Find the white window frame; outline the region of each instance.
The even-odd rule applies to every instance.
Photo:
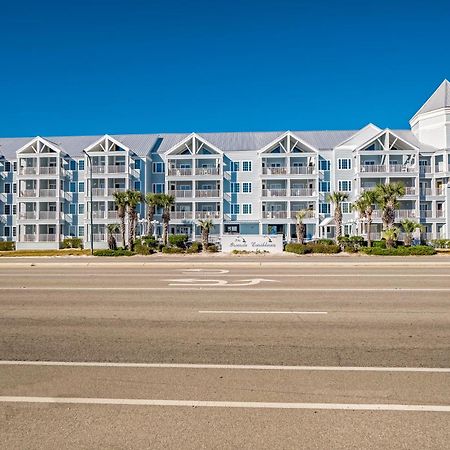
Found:
[[[230,210],[232,215],[239,215],[240,213],[240,205],[238,204],[231,204],[230,206]]]
[[[233,193],[240,193],[240,183],[238,182],[231,182],[230,185],[230,192]]]
[[[252,213],[252,204],[250,203],[245,203],[247,204],[242,204],[242,214],[245,215],[251,215]],[[244,210],[248,209],[247,210],[247,211]]]
[[[338,161],[338,169],[341,170],[351,170],[352,168],[352,162],[351,158],[339,158]],[[344,166],[344,161],[346,166],[345,168]]]
[[[351,202],[341,202],[341,209],[343,214],[347,214],[352,212],[351,209]]]
[[[152,165],[152,172],[155,173],[164,173],[164,163],[162,162],[153,162]],[[161,168],[161,170],[158,170],[158,168]]]
[[[252,183],[250,182],[244,182],[242,188],[242,192],[246,194],[248,194],[252,192]]]
[[[339,180],[338,183],[338,191],[343,192],[351,192],[352,190],[352,180]],[[347,189],[344,189],[343,187],[345,182],[346,184],[347,182]]]
[[[245,172],[251,172],[252,170],[252,161],[248,160],[244,160],[246,161],[242,161],[242,171]],[[247,169],[245,168],[247,165]]]

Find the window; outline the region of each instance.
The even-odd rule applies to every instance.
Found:
[[[252,205],[250,204],[245,204],[241,205],[243,206],[242,211],[243,209],[243,214],[252,214]]]
[[[80,215],[84,214],[84,204],[79,204],[78,208],[79,212]]]
[[[141,168],[141,160],[135,160],[134,163],[134,167],[136,170],[140,170]]]
[[[343,202],[342,201],[341,206],[342,213],[351,213],[351,203],[349,202]]]
[[[78,163],[78,167],[79,171],[84,171],[85,167],[85,162],[84,160],[80,160]]]
[[[338,190],[342,192],[350,192],[352,189],[352,182],[349,180],[342,180],[338,182]]]
[[[10,228],[9,226],[5,226],[4,229],[4,233],[5,237],[10,237]]]
[[[240,163],[238,161],[235,161],[231,162],[231,171],[236,172],[238,172],[240,169]]]
[[[79,182],[79,192],[84,192],[84,182]]]
[[[152,192],[155,193],[163,193],[164,191],[164,184],[162,183],[156,183],[152,184]]]
[[[69,163],[69,170],[74,171],[76,170],[76,162],[75,160],[71,160]]]
[[[329,214],[330,212],[330,204],[328,203],[320,203],[319,206],[319,213],[324,214]]]
[[[11,183],[5,183],[4,186],[4,193],[9,194],[11,193]]]
[[[244,182],[246,183],[243,183],[243,192],[246,193],[251,193],[252,191],[252,183],[248,182]]]
[[[153,173],[163,173],[164,171],[164,164],[161,162],[154,162],[152,166],[152,169]]]
[[[15,183],[13,183],[13,193],[16,194],[17,192],[17,184]]]
[[[321,181],[319,184],[319,191],[322,192],[330,192],[330,182],[326,181]]]
[[[240,214],[240,205],[238,204],[231,204],[231,214]]]
[[[13,205],[12,210],[13,215],[16,215],[17,213],[17,205]]]
[[[79,226],[78,231],[78,235],[79,237],[83,237],[84,235],[84,226]]]
[[[5,161],[4,168],[5,171],[7,172],[11,172],[11,163],[9,161]]]
[[[13,171],[16,172],[17,172],[17,162],[13,162]]]
[[[239,193],[240,191],[240,184],[238,183],[233,183],[235,182],[231,183],[230,184],[230,191],[233,193]]]
[[[69,187],[69,191],[72,193],[76,192],[76,183],[74,182],[70,182]]]
[[[139,181],[135,181],[134,184],[134,188],[136,191],[140,191],[141,189],[141,182]]]
[[[242,164],[242,170],[245,172],[250,172],[252,169],[252,162],[250,161],[243,161]]]
[[[77,214],[76,213],[76,204],[73,204],[73,203],[69,205],[69,213],[73,215]]]
[[[11,205],[7,204],[5,204],[4,207],[4,214],[6,215],[10,215],[11,213]]]
[[[235,234],[239,233],[240,228],[239,224],[225,224],[224,227],[224,232],[226,233]]]
[[[13,238],[14,237],[16,237],[16,229],[15,225],[12,229]]]
[[[319,169],[323,171],[331,170],[330,169],[330,161],[326,160],[320,160],[319,163]]]
[[[351,159],[344,158],[346,159],[338,159],[338,168],[341,170],[350,170],[352,166],[351,165]]]

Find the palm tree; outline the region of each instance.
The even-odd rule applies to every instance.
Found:
[[[386,241],[386,247],[388,248],[392,248],[396,242],[397,241],[398,233],[399,231],[397,227],[391,226],[384,231],[382,236]]]
[[[170,214],[171,208],[175,203],[175,198],[173,195],[165,194],[160,194],[160,201],[159,206],[163,207],[163,212],[162,216],[163,222],[163,244],[166,245],[168,244],[168,235],[170,218]]]
[[[109,249],[114,250],[118,249],[117,248],[117,243],[114,234],[118,233],[120,230],[120,225],[118,224],[108,224],[107,226],[108,240],[108,245]]]
[[[129,239],[128,237],[129,245],[129,249],[132,250],[134,249],[134,245],[136,234],[137,218],[138,220],[137,211],[137,207],[142,201],[142,194],[140,191],[128,190],[126,191],[127,199],[127,207],[129,227]]]
[[[117,207],[117,213],[120,220],[120,225],[122,237],[122,245],[125,250],[126,247],[126,241],[125,237],[126,229],[125,220],[126,212],[128,201],[128,197],[126,193],[118,191],[113,193],[114,200]]]
[[[404,219],[401,223],[402,229],[404,230],[405,234],[404,242],[405,246],[411,246],[413,235],[413,234],[416,229],[423,230],[423,226],[419,223],[415,221],[408,219]]]
[[[378,184],[375,189],[376,201],[382,211],[383,231],[393,227],[395,220],[395,210],[399,205],[399,197],[405,196],[405,188],[402,182],[392,182],[394,183]]]
[[[201,220],[199,221],[199,225],[201,229],[201,236],[203,252],[206,252],[208,247],[209,234],[214,225],[211,219],[204,219],[206,220]]]
[[[304,243],[306,228],[305,224],[303,222],[304,218],[307,216],[308,210],[300,210],[296,212],[296,228],[297,242],[301,244],[303,244]]]
[[[368,247],[371,247],[371,230],[373,210],[373,206],[376,202],[376,192],[372,190],[368,190],[363,192],[361,196],[354,202],[353,207],[359,214],[360,220],[362,221],[365,219],[367,223],[367,243]]]
[[[336,242],[338,242],[342,234],[342,216],[341,203],[348,199],[348,194],[341,192],[334,192],[328,196],[328,201],[334,204],[334,215],[336,232],[335,235]]]
[[[145,202],[147,205],[147,214],[148,230],[147,234],[150,236],[154,236],[154,226],[153,222],[156,209],[159,206],[160,200],[161,195],[156,193],[148,193],[145,197]]]

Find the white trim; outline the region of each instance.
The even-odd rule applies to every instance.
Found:
[[[272,147],[287,137],[289,137],[296,140],[302,145],[306,147],[312,151],[312,152],[317,154],[320,151],[290,131],[286,131],[278,137],[265,146],[256,152],[259,154],[265,153]],[[287,152],[284,154],[291,154],[291,152]]]
[[[189,140],[193,139],[197,139],[198,140],[209,147],[220,155],[223,155],[224,152],[222,150],[215,146],[200,135],[196,133],[192,133],[186,137],[170,148],[164,153],[164,157],[170,155],[176,150],[184,144],[186,144]],[[191,154],[193,156],[197,154],[196,152]]]
[[[93,143],[84,149],[85,152],[89,152],[93,149],[92,148],[99,144],[103,141],[107,139],[111,140],[114,143],[118,146],[122,148],[126,151],[130,152],[130,151],[129,147],[128,147],[119,141],[108,134],[106,134],[102,136],[102,137],[98,139]]]

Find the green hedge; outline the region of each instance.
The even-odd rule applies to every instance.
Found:
[[[186,253],[193,254],[198,253],[202,251],[202,246],[200,242],[194,241],[187,250]]]
[[[400,247],[389,249],[376,247],[366,248],[362,248],[361,251],[369,255],[392,256],[412,256],[431,255],[435,255],[437,252],[433,247],[420,245],[421,246],[404,247]]]
[[[169,240],[170,245],[177,247],[181,249],[185,249],[188,240],[188,236],[186,235],[180,234],[178,235],[169,235],[168,241]]]
[[[450,248],[450,240],[444,239],[437,239],[431,241],[432,246],[436,248]]]
[[[119,249],[115,250],[105,249],[101,249],[103,250],[98,250],[94,251],[94,256],[105,256],[109,257],[126,256],[131,256],[135,254],[135,253],[129,250]]]
[[[285,251],[294,253],[299,254],[307,254],[311,253],[320,254],[335,254],[340,252],[340,248],[337,244],[322,243],[318,241],[314,243],[303,244],[295,243],[290,243],[285,246]]]
[[[62,249],[67,249],[71,248],[76,249],[83,249],[83,241],[81,238],[71,237],[70,238],[66,238],[61,242],[60,247]]]
[[[162,253],[167,254],[179,254],[184,253],[184,250],[182,248],[176,247],[169,247],[165,246],[167,247],[162,247]]]
[[[290,243],[286,244],[285,249],[286,252],[290,252],[302,255],[305,254],[312,253],[312,251],[310,247],[306,245],[298,243]]]
[[[14,251],[15,249],[15,242],[9,241],[0,241],[0,251]]]

